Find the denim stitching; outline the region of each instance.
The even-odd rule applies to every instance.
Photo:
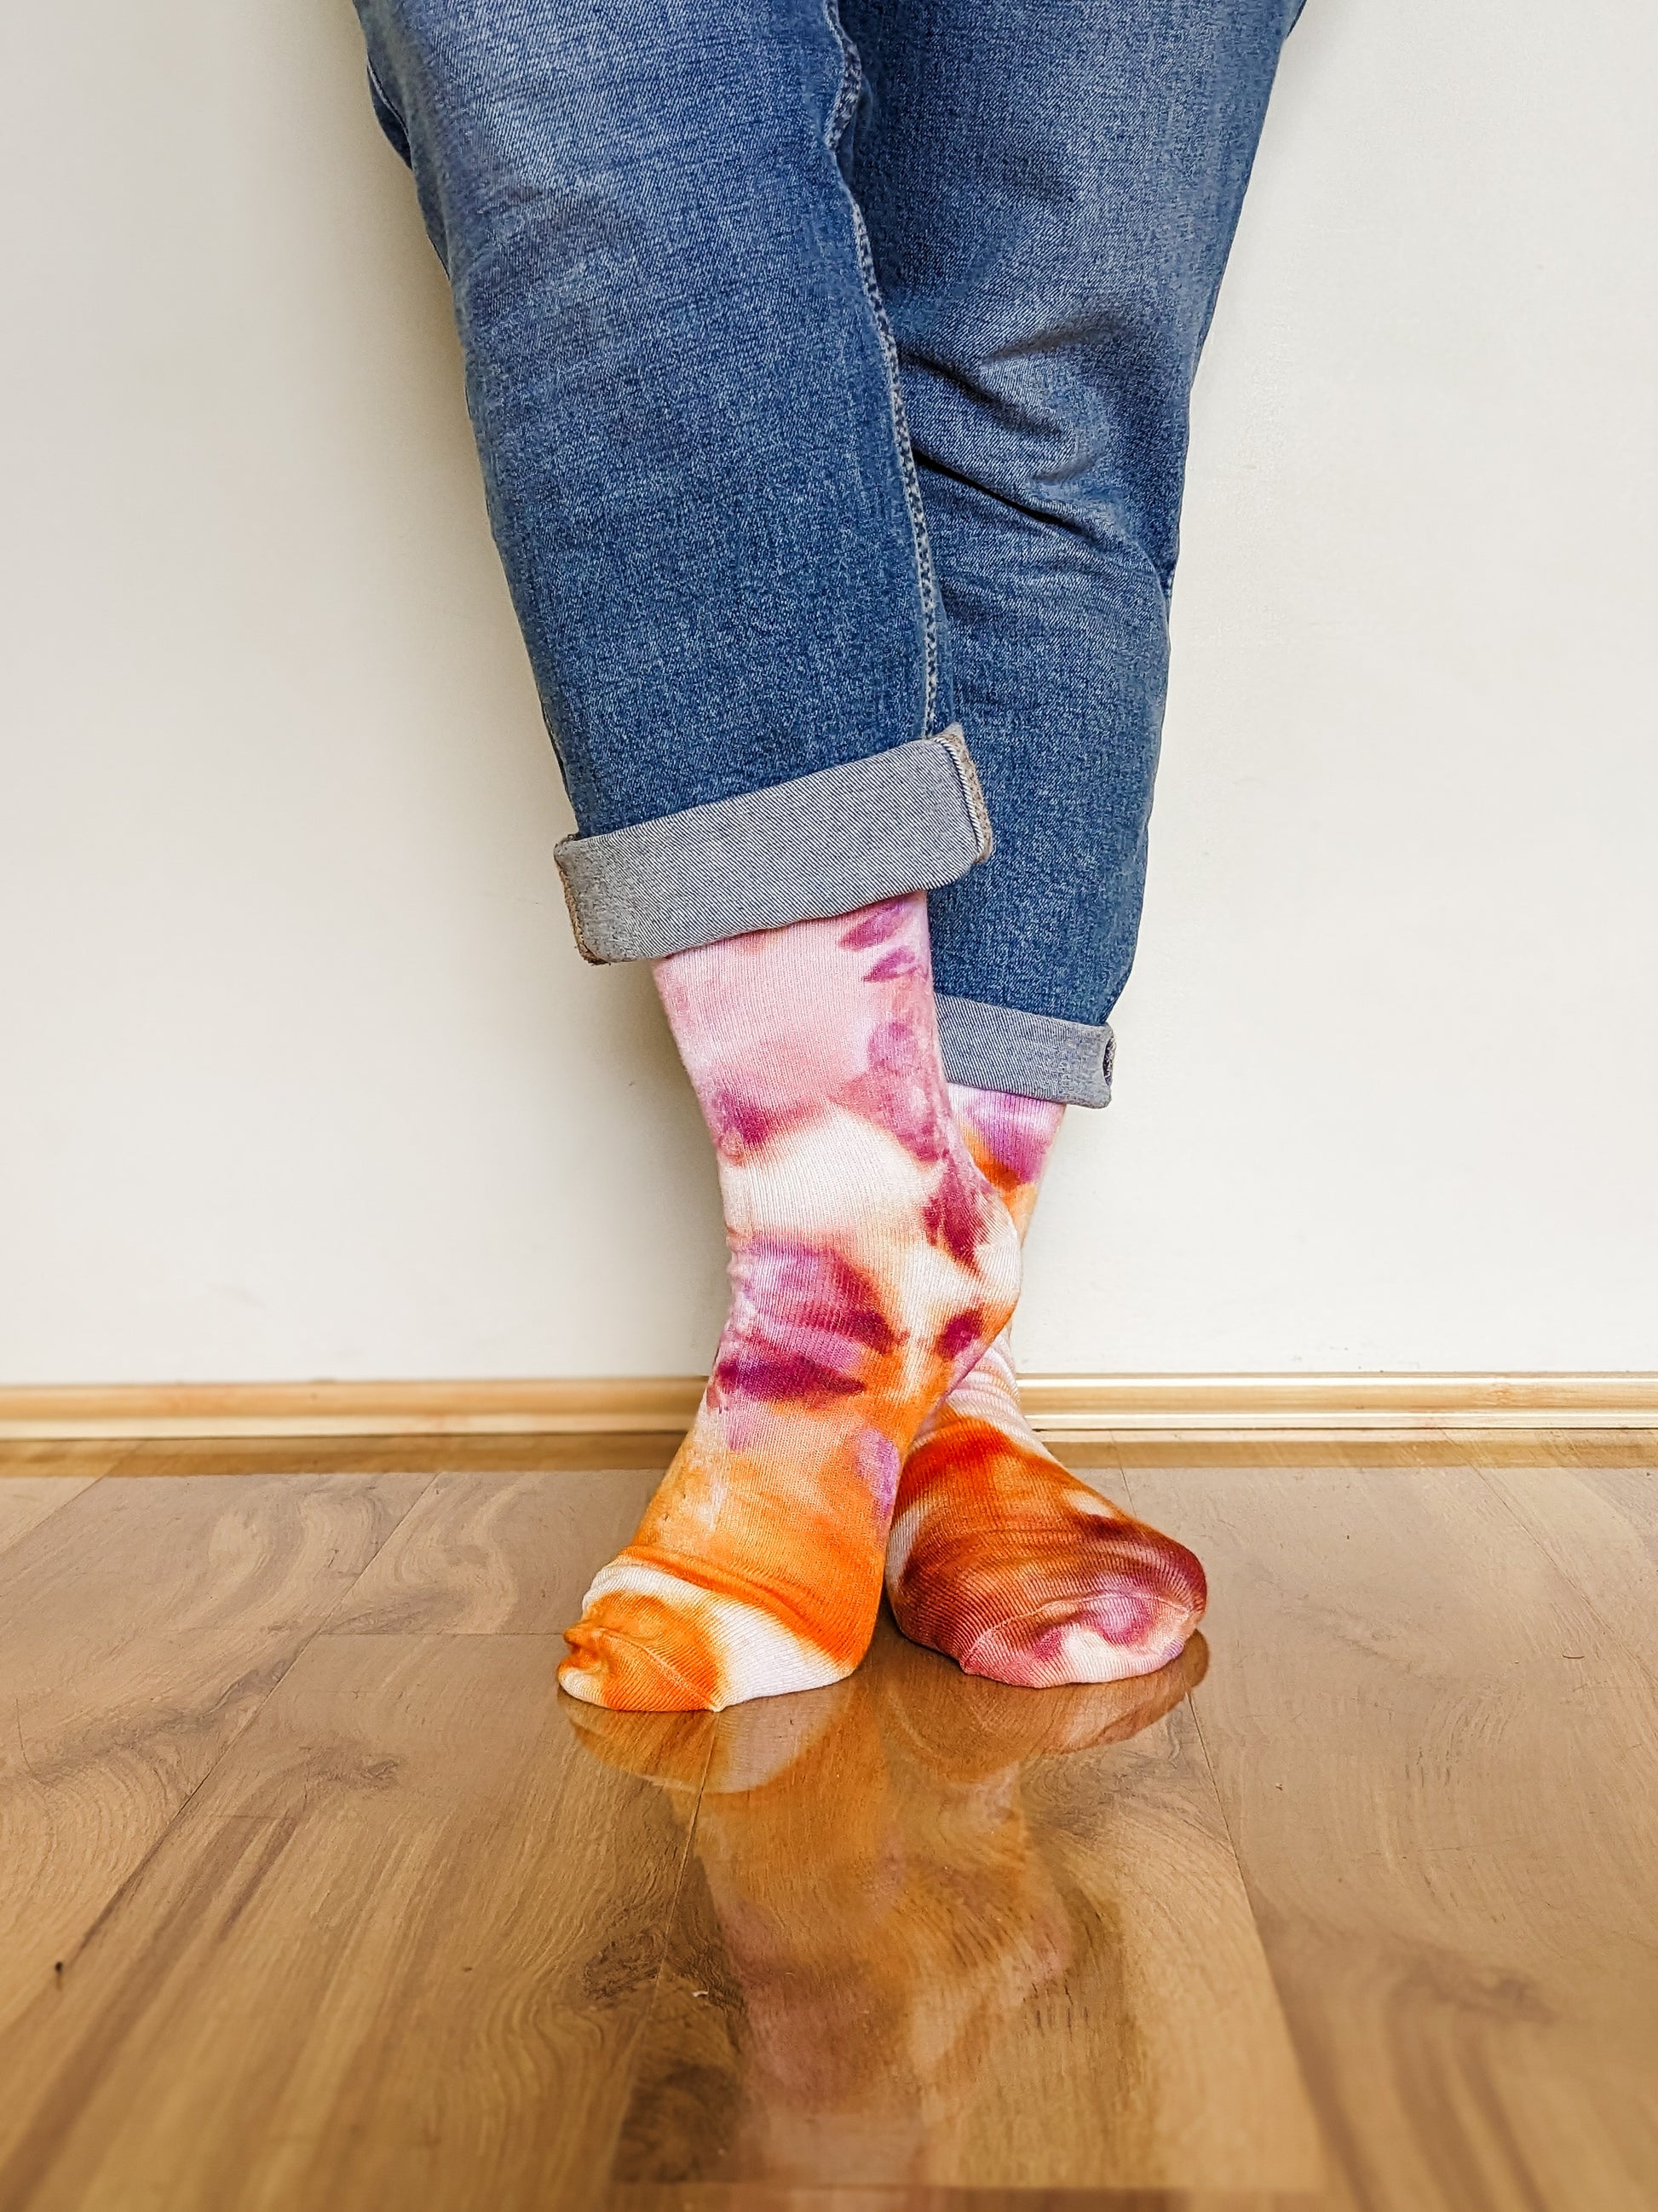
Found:
[[[862,93],[864,79],[861,60],[839,21],[837,0],[825,0],[825,15],[841,52],[842,68],[840,86],[824,135],[827,148],[835,152],[851,120]]]
[[[938,741],[949,748],[962,783],[968,810],[979,841],[979,861],[987,859],[994,849],[993,825],[976,765],[968,747],[961,723],[954,722],[938,734]]]
[[[580,904],[568,875],[561,864],[557,869],[574,941],[580,957],[590,965],[609,965],[604,957],[592,948],[583,932]],[[558,848],[554,857],[558,859]]]
[[[837,163],[837,172],[850,209],[860,276],[877,332],[885,368],[895,441],[912,532],[924,635],[924,705],[922,735],[932,735],[938,690],[938,654],[936,581],[926,524],[902,396],[896,341],[879,291],[868,234],[862,210]],[[823,0],[824,17],[841,51],[842,77],[823,141],[833,155],[855,109],[863,85],[862,64],[840,20],[837,0]]]

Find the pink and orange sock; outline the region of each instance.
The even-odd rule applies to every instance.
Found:
[[[924,896],[919,894],[835,918],[745,935],[659,962],[658,987],[716,1146],[731,1253],[732,1305],[708,1386],[691,1430],[628,1547],[593,1580],[559,1679],[570,1694],[596,1705],[649,1711],[705,1709],[839,1680],[861,1660],[875,1624],[899,1471],[922,1420],[998,1335],[1017,1294],[1018,1232],[975,1160],[953,1110],[939,1060]]]
[[[904,1463],[889,1546],[886,1586],[895,1617],[907,1637],[954,1657],[966,1672],[1026,1686],[1108,1681],[1151,1673],[1178,1655],[1196,1627],[1207,1598],[1202,1566],[1185,1547],[1140,1522],[1069,1474],[1032,1432],[1020,1405],[1009,1342],[1005,1332],[929,1417]],[[1064,1111],[1060,1105],[952,1085],[951,1098],[969,1151],[1023,1237],[1034,1211],[1042,1171]]]

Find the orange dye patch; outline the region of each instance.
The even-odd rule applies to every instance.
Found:
[[[599,1598],[575,1626],[563,1632],[572,1651],[570,1668],[594,1677],[603,1693],[594,1701],[623,1710],[664,1711],[708,1710],[717,1701],[720,1686],[719,1664],[692,1616],[654,1597],[630,1592],[616,1592]]]

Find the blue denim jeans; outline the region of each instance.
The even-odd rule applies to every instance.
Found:
[[[1111,1008],[1127,978],[1139,929],[1191,387],[1294,0],[359,0],[376,112],[413,171],[425,220],[452,281],[491,518],[579,827],[558,854],[580,946],[593,959],[646,957],[918,890],[928,890],[945,1064],[953,1080],[1094,1105],[1108,1097]]]

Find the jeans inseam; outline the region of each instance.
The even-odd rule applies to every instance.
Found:
[[[412,167],[412,143],[404,118],[386,90],[371,57],[366,57],[366,72],[371,96],[371,103],[384,135],[406,166]]]
[[[867,228],[855,195],[842,173],[840,180],[849,208],[860,276],[882,354],[887,381],[895,444],[912,532],[924,641],[924,710],[921,735],[935,735],[939,665],[937,586],[918,471],[914,462],[902,392],[896,337],[880,294]],[[856,108],[862,88],[862,64],[855,47],[841,25],[836,0],[823,0],[824,17],[842,52],[842,76],[823,140],[834,155]]]

